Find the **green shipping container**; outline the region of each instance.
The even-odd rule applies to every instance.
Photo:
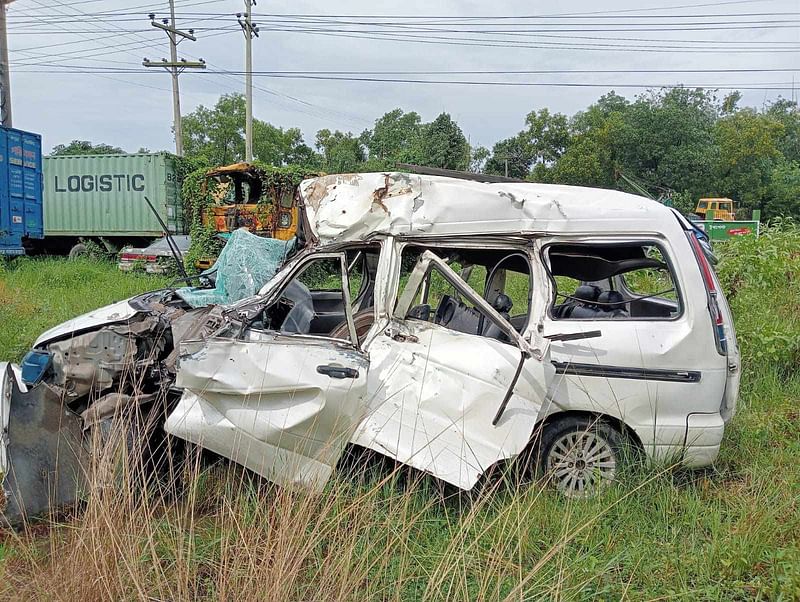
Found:
[[[56,156],[44,158],[44,224],[45,236],[129,236],[156,237],[162,235],[163,229],[145,201],[145,196],[149,199],[173,233],[183,233],[185,228],[179,188],[176,176],[174,156],[167,153],[141,153],[136,154]]]

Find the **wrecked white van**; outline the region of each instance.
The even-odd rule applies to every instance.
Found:
[[[740,361],[730,312],[715,275],[690,223],[674,211],[647,199],[615,191],[523,183],[487,183],[400,173],[331,175],[302,182],[299,191],[304,222],[297,252],[257,293],[232,304],[193,308],[173,290],[157,291],[92,312],[45,333],[26,359],[27,377],[14,365],[5,366],[2,388],[4,439],[1,458],[9,515],[73,497],[85,432],[132,405],[164,408],[163,430],[228,458],[277,483],[323,488],[348,443],[375,451],[468,491],[496,464],[522,456],[538,466],[568,495],[584,495],[616,477],[627,445],[658,459],[678,459],[689,466],[707,466],[717,457],[725,425],[736,409]],[[55,455],[59,462],[57,478],[52,468]]]

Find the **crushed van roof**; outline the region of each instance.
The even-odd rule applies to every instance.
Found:
[[[402,236],[492,234],[507,234],[533,232],[573,233],[594,232],[659,232],[676,222],[670,209],[650,199],[618,191],[583,187],[529,183],[483,183],[452,178],[395,172],[391,173],[360,173],[331,175],[302,181],[300,192],[313,235],[323,243],[362,240],[374,234]]]

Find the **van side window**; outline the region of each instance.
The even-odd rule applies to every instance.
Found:
[[[350,340],[350,333],[347,320],[349,314],[354,320],[356,333],[359,339],[367,332],[374,322],[374,290],[380,245],[362,245],[344,250],[344,256],[310,258],[289,281],[284,284],[276,300],[264,309],[259,317],[250,324],[254,329],[275,331],[286,334],[303,334]],[[343,270],[347,273],[347,296],[345,292],[345,281],[342,274]],[[346,297],[350,302],[349,306],[345,306]]]
[[[547,263],[555,285],[555,297],[550,309],[551,317],[555,319],[584,320],[666,319],[678,317],[682,311],[682,302],[673,272],[664,250],[657,245],[631,242],[611,245],[553,244],[546,248]]]
[[[527,324],[531,292],[530,268],[527,257],[523,253],[511,250],[460,249],[431,247],[427,249],[443,258],[448,264],[471,289],[484,299],[520,333]],[[509,339],[482,311],[462,295],[459,291],[437,268],[433,267],[415,294],[414,300],[405,319],[426,321],[463,333],[491,337],[505,342]],[[424,248],[409,245],[403,250],[400,289],[403,295],[408,275]]]

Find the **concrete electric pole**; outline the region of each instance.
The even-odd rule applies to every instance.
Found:
[[[12,127],[12,108],[9,64],[8,53],[7,28],[6,12],[7,6],[14,0],[0,0],[0,124],[7,127]]]
[[[252,6],[256,4],[255,0],[244,0],[245,6],[245,14],[237,13],[238,21],[245,36],[246,42],[245,70],[246,78],[245,92],[246,102],[245,145],[245,161],[249,163],[253,161],[253,124],[252,101],[252,39],[259,36],[259,29],[252,21]]]
[[[178,60],[177,51],[178,44],[185,39],[196,41],[194,30],[190,29],[186,32],[176,29],[174,0],[170,0],[170,19],[164,19],[160,22],[156,21],[153,12],[149,15],[152,25],[166,32],[170,41],[170,60],[164,59],[154,62],[146,58],[142,61],[145,67],[161,67],[170,72],[172,81],[173,111],[173,124],[177,156],[183,156],[183,142],[178,75],[188,68],[194,68],[205,69],[206,65],[204,60],[194,61]]]

